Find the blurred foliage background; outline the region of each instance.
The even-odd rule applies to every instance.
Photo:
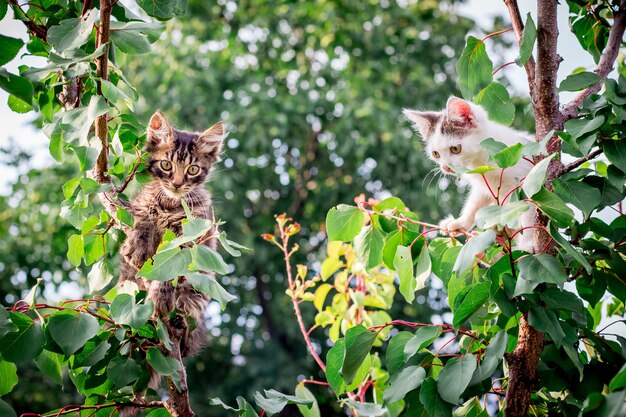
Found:
[[[119,57],[119,63],[142,98],[135,112],[144,123],[156,109],[161,109],[178,128],[202,130],[222,118],[231,129],[223,159],[208,186],[213,193],[218,217],[226,221],[228,237],[255,250],[234,261],[234,272],[222,282],[230,292],[239,295],[239,302],[230,304],[223,314],[215,304],[209,316],[209,347],[190,362],[189,375],[195,410],[201,415],[221,415],[222,409],[207,408],[210,396],[232,403],[238,394],[250,399],[253,392],[267,387],[290,393],[299,378],[317,376],[318,370],[306,351],[285,291],[284,265],[279,253],[259,236],[274,229],[274,214],[285,212],[303,225],[297,260],[317,269],[316,257],[324,251],[325,235],[322,226],[329,207],[350,202],[362,192],[368,198],[399,197],[426,221],[435,222],[448,213],[458,213],[463,196],[450,181],[438,179],[422,152],[421,144],[401,115],[402,107],[441,108],[450,94],[458,94],[455,79],[455,61],[474,22],[457,14],[458,1],[286,1],[255,0],[210,2],[191,0],[186,16],[169,22],[165,35],[147,55]],[[0,197],[0,300],[7,305],[17,302],[39,277],[44,279],[44,294],[59,298],[77,297],[87,292],[86,271],[76,270],[65,259],[67,237],[71,229],[59,216],[62,184],[73,175],[74,166],[57,165],[21,176],[8,194]],[[19,411],[44,411],[73,399],[27,369],[13,395],[13,406]],[[440,321],[447,308],[439,290],[434,287],[418,296],[417,302],[394,315],[416,321]],[[20,164],[29,155],[17,154],[8,148],[2,154],[3,163]],[[328,349],[323,329],[313,331],[321,352]],[[321,401],[323,416],[339,414]],[[305,311],[305,322],[313,324],[313,311]],[[288,406],[283,415],[298,412]]]

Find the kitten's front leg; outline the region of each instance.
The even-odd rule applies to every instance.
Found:
[[[439,225],[441,231],[445,234],[452,235],[464,232],[469,230],[474,226],[476,213],[481,208],[491,203],[491,197],[484,194],[479,190],[472,189],[464,205],[461,216],[456,219],[452,216],[450,216],[441,221]]]

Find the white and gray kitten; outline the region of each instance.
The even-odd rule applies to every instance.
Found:
[[[456,175],[455,169],[463,172],[482,166],[488,165],[489,152],[481,146],[481,142],[490,137],[509,146],[519,143],[533,142],[533,137],[526,132],[516,130],[490,120],[485,110],[480,106],[453,96],[447,100],[446,108],[440,111],[419,111],[407,109],[403,110],[404,115],[410,120],[423,139],[427,156],[436,163],[445,174]],[[453,234],[470,230],[475,224],[475,217],[478,210],[486,205],[497,204],[481,175],[477,174],[460,174],[469,183],[470,191],[459,218],[450,215],[440,222],[441,231],[445,234]],[[527,160],[521,159],[516,165],[505,169],[500,184],[501,170],[497,169],[484,174],[491,190],[502,199],[527,175],[533,165]],[[516,243],[521,250],[531,250],[533,241],[533,230],[529,229],[517,236]],[[528,210],[519,221],[522,227],[531,225],[534,219],[534,210]]]

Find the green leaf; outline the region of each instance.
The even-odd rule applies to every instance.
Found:
[[[547,178],[547,170],[550,163],[554,156],[555,155],[550,155],[539,162],[531,169],[523,181],[522,188],[526,195],[526,196],[531,197],[539,191],[543,186]]]
[[[165,357],[161,351],[156,347],[150,347],[147,352],[146,358],[151,367],[158,373],[162,375],[172,375],[177,372],[181,369],[180,363],[175,359],[171,357]]]
[[[541,189],[541,190],[533,195],[531,199],[543,213],[547,215],[558,227],[568,227],[574,218],[573,211],[557,196],[544,188]]]
[[[316,399],[312,392],[302,383],[299,383],[295,390],[295,395],[298,399],[311,401],[311,405],[306,405],[298,404],[297,406],[299,410],[303,417],[321,417],[320,410]]]
[[[614,376],[609,385],[609,388],[611,391],[615,391],[621,388],[625,388],[626,386],[626,364],[624,365],[623,365],[619,372]]]
[[[214,276],[201,273],[189,273],[184,275],[191,285],[197,290],[207,295],[211,298],[219,302],[222,310],[224,310],[229,302],[237,299],[237,297],[227,292],[218,282]]]
[[[540,293],[541,298],[547,307],[555,311],[564,310],[583,314],[583,305],[581,299],[575,294],[571,292],[553,287],[549,287],[544,291]]]
[[[496,170],[496,168],[489,166],[480,166],[478,167],[473,169],[466,172],[465,174],[484,174],[488,172]]]
[[[618,168],[623,172],[626,172],[626,142],[623,138],[622,140],[610,140],[602,141],[602,147],[607,158],[610,161]]]
[[[562,288],[564,283],[567,279],[567,277],[558,261],[552,256],[545,254],[540,254],[536,255],[527,255],[520,258],[517,263],[519,268],[520,274],[518,279],[522,279],[532,284],[533,289],[541,283],[552,283],[557,285]]]
[[[106,243],[108,240],[108,235],[92,234],[86,234],[83,236],[84,248],[84,253],[85,265],[90,265],[99,260],[105,255],[106,247]]]
[[[438,383],[431,376],[422,383],[419,396],[420,401],[424,406],[430,417],[452,417],[452,407],[442,399],[438,392]]]
[[[492,75],[493,65],[487,54],[484,42],[472,36],[467,39],[465,47],[456,65],[457,72],[459,75],[459,87],[464,98],[471,99],[477,93],[491,83],[493,78]]]
[[[98,149],[91,147],[70,145],[68,146],[74,153],[79,163],[79,169],[84,172],[94,167],[96,161],[99,153]]]
[[[8,99],[7,103],[9,107],[13,112],[22,114],[30,112],[34,109],[32,105],[15,96],[10,95]]]
[[[17,325],[16,327],[11,320],[9,314],[4,308],[0,308],[0,339],[8,333],[18,331]]]
[[[89,290],[91,293],[99,291],[106,287],[110,283],[113,278],[114,274],[114,269],[112,263],[109,259],[104,259],[95,263],[92,267],[90,271],[87,276],[89,286]]]
[[[408,366],[403,369],[394,377],[389,382],[390,386],[384,391],[383,397],[386,403],[393,403],[402,400],[407,393],[419,387],[426,377],[426,372],[424,368],[420,366]]]
[[[370,331],[361,324],[350,329],[346,332],[345,341],[344,359],[340,371],[339,371],[346,384],[350,384],[355,376],[361,364],[366,358],[370,351],[376,338],[376,334]]]
[[[131,213],[130,212],[119,207],[118,207],[116,211],[116,216],[120,222],[130,227],[134,227],[134,219]]]
[[[358,402],[351,399],[347,399],[342,401],[343,404],[347,405],[355,411],[359,416],[376,417],[382,416],[387,413],[387,409],[381,405],[372,403],[364,402]]]
[[[12,322],[17,327],[17,331],[6,334],[0,341],[0,353],[5,360],[16,363],[26,362],[35,359],[43,349],[45,342],[44,334],[40,323],[33,320],[24,314],[15,312],[9,313]]]
[[[153,313],[154,307],[152,301],[148,300],[145,304],[136,304],[134,297],[128,294],[118,294],[111,304],[110,309],[111,316],[112,316],[116,323],[128,325],[135,329],[138,329],[146,323]]]
[[[425,240],[423,236],[414,243],[415,239],[419,237],[419,234],[403,228],[387,235],[383,249],[383,261],[390,269],[395,270],[393,263],[399,246],[409,246],[413,244],[411,249],[412,257],[414,258],[419,256],[418,250],[420,250],[422,245]]]
[[[33,85],[27,79],[20,76],[9,73],[4,68],[0,68],[0,88],[6,91],[10,94],[22,100],[27,104],[31,104],[32,102],[34,91]]]
[[[101,340],[102,335],[88,341],[80,351],[74,355],[74,360],[73,367],[81,367],[92,366],[104,359],[108,351],[111,346],[109,342],[105,340]]]
[[[530,204],[524,201],[517,201],[513,202],[509,202],[501,206],[499,205],[488,205],[480,208],[476,215],[475,222],[477,226],[482,229],[487,229],[497,225],[499,230],[506,226],[512,229],[517,229],[520,225],[520,217],[531,207]]]
[[[442,334],[442,330],[441,326],[426,326],[418,329],[412,337],[407,341],[405,343],[403,351],[404,356],[403,361],[406,362],[417,353],[431,344]]]
[[[346,385],[340,373],[344,359],[345,343],[345,339],[342,338],[337,340],[333,346],[328,352],[326,358],[326,379],[337,397],[345,392]]]
[[[592,132],[600,128],[604,123],[606,119],[604,115],[599,115],[590,120],[585,118],[576,119],[572,119],[564,123],[565,130],[571,135],[571,141],[576,139]]]
[[[149,280],[166,281],[171,280],[177,277],[188,273],[188,267],[192,261],[191,250],[187,248],[182,250],[178,248],[176,248],[156,253],[152,258],[148,260],[138,272],[137,276],[145,278]]]
[[[359,258],[366,266],[367,269],[372,268],[382,263],[382,252],[384,244],[383,236],[382,232],[370,225],[368,225],[363,227],[361,231],[354,239],[354,248],[356,253]]]
[[[489,118],[497,122],[508,126],[512,123],[515,117],[515,105],[510,101],[510,97],[506,87],[495,81],[494,80],[476,94],[473,98],[474,102],[484,107],[488,114]]]
[[[399,370],[405,362],[406,348],[406,344],[413,339],[414,335],[406,331],[401,331],[390,339],[385,356],[386,367],[389,373],[393,374]]]
[[[487,150],[490,156],[493,158],[493,155],[507,148],[507,145],[501,142],[497,141],[492,138],[488,138],[481,141],[480,146]]]
[[[187,0],[137,0],[137,4],[150,16],[154,17],[160,20],[168,20],[176,16],[183,15],[186,8]]]
[[[488,297],[489,293],[490,283],[485,281],[473,284],[464,288],[464,289],[456,295],[453,303],[454,307],[454,317],[453,326],[458,327],[481,307]]]
[[[571,245],[567,239],[559,233],[558,229],[557,229],[550,223],[550,234],[559,245],[570,255],[584,267],[589,275],[592,271],[592,267],[583,255]]]
[[[125,29],[119,30],[111,30],[111,39],[115,46],[119,48],[123,52],[129,54],[141,54],[151,51],[150,43],[145,35],[137,31],[133,31]]]
[[[535,306],[531,306],[528,315],[528,322],[533,328],[544,333],[548,333],[557,346],[562,346],[565,338],[565,334],[554,311]]]
[[[393,264],[398,276],[400,283],[399,288],[400,292],[408,303],[412,303],[415,298],[415,292],[417,288],[417,284],[413,274],[413,262],[410,248],[405,246],[398,246],[397,249]]]
[[[515,143],[517,144],[508,147],[500,151],[493,155],[493,158],[500,168],[505,168],[512,167],[518,163],[522,155],[523,145],[522,143]]]
[[[302,399],[295,396],[284,394],[272,389],[268,390],[264,390],[265,396],[261,395],[258,391],[254,393],[254,398],[258,406],[265,410],[267,415],[272,415],[278,413],[280,413],[287,404],[298,404],[312,406],[313,401],[309,399]]]
[[[601,79],[598,75],[594,73],[585,71],[567,76],[560,84],[557,91],[579,91],[597,83]]]
[[[82,62],[90,62],[94,59],[104,54],[106,45],[100,45],[93,53],[89,54],[79,49],[74,50],[65,54],[71,56],[60,56],[51,51],[49,54],[50,64],[40,68],[32,67],[23,72],[23,75],[29,79],[34,81],[38,81],[52,72],[55,72],[59,69],[67,71],[70,66]]]
[[[492,338],[484,353],[481,363],[474,372],[470,381],[470,385],[476,384],[492,376],[495,372],[503,357],[507,344],[507,335],[505,329],[496,334],[496,336]]]
[[[477,366],[475,357],[470,354],[459,357],[458,361],[454,358],[448,361],[438,376],[437,385],[437,389],[442,399],[450,403],[457,405],[460,397],[470,383],[473,374]]]
[[[76,267],[80,266],[82,258],[84,254],[84,243],[82,235],[71,235],[68,241],[68,246],[67,257],[71,264],[72,264]]]
[[[520,44],[520,49],[519,56],[514,60],[518,66],[524,66],[529,60],[531,58],[534,46],[537,36],[537,30],[534,22],[532,18],[530,13],[528,13],[526,18],[526,22],[524,27]]]
[[[1,399],[0,400],[0,415],[4,417],[17,417],[16,413],[11,406]]]
[[[51,380],[57,384],[62,387],[63,385],[63,363],[61,355],[47,350],[43,350],[39,356],[35,360],[36,366],[44,375],[48,376]]]
[[[99,323],[94,317],[88,314],[82,314],[72,310],[66,310],[57,312],[50,316],[47,327],[53,339],[63,351],[68,356],[73,354],[86,344],[86,342],[97,334],[99,330]]]
[[[453,271],[457,273],[462,273],[474,264],[474,260],[475,256],[486,249],[493,244],[496,236],[495,231],[490,229],[485,231],[480,234],[469,239],[462,248],[457,258],[453,267]]]
[[[165,409],[163,408],[159,408],[161,409],[156,409],[147,414],[147,416],[145,417],[172,417],[170,413]]]
[[[554,189],[554,193],[566,202],[572,204],[583,212],[586,218],[590,216],[591,212],[601,203],[601,194],[599,190],[590,186],[587,183],[575,181],[564,181],[558,178],[552,182]]]
[[[328,237],[330,241],[339,240],[347,242],[352,241],[360,231],[364,222],[364,214],[356,207],[343,204],[338,205],[338,206],[331,208],[326,217],[326,224]]]
[[[236,399],[239,408],[234,408],[229,406],[225,404],[218,398],[211,398],[209,404],[212,405],[218,405],[222,406],[225,410],[231,411],[241,416],[246,417],[258,417],[257,413],[254,410],[250,404],[242,397],[238,396]]]
[[[13,363],[0,360],[0,396],[10,393],[18,382],[17,367]]]
[[[63,52],[67,50],[78,48],[87,42],[91,34],[93,27],[98,15],[96,9],[88,10],[82,18],[74,18],[64,19],[60,21],[59,25],[52,26],[48,29],[47,36],[48,43],[54,47],[59,52]]]
[[[206,272],[214,272],[223,275],[228,273],[228,266],[224,261],[220,254],[210,247],[203,245],[196,245],[191,248],[192,264],[189,269],[195,269]]]
[[[389,197],[374,206],[374,210],[381,213],[390,214],[398,214],[405,211],[406,207],[400,198],[394,197]],[[382,215],[373,215],[372,218],[374,226],[378,227],[387,233],[391,233],[392,231],[397,230],[397,220],[387,218]]]
[[[425,288],[425,281],[430,275],[432,271],[432,265],[429,250],[427,244],[423,244],[418,258],[415,273],[416,291]]]
[[[5,36],[0,34],[0,45],[2,46],[0,49],[0,66],[3,66],[15,58],[15,57],[23,46],[24,44],[22,40]]]
[[[141,374],[141,367],[134,359],[123,356],[117,356],[108,364],[106,373],[108,377],[113,383],[116,388],[120,388],[129,385],[138,379]]]

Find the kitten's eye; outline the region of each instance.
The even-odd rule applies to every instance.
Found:
[[[172,169],[172,165],[170,161],[166,160],[161,160],[160,163],[160,167],[165,171],[169,171]]]
[[[200,172],[200,168],[196,165],[192,165],[187,168],[188,175],[195,175],[199,173]]]
[[[433,151],[432,154],[434,158],[439,158],[440,156],[439,152],[437,151]]]
[[[454,145],[456,146],[451,146],[450,149],[451,153],[455,154],[459,154],[461,151],[461,145]]]

